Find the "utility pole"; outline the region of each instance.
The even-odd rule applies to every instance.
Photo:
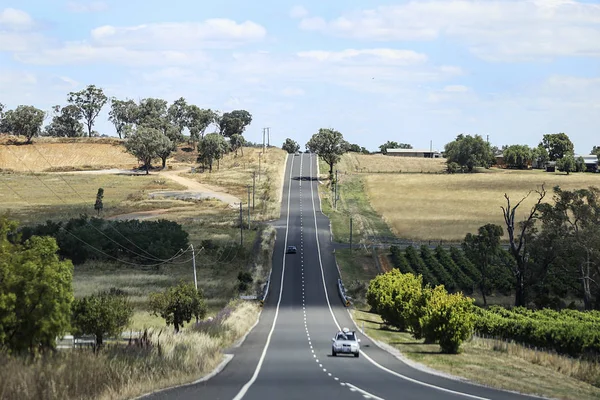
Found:
[[[350,218],[350,249],[352,253],[352,238],[353,228],[353,224],[352,215]]]
[[[192,252],[192,258],[194,277],[194,281],[196,290],[198,289],[197,276],[196,267],[195,254],[193,244],[190,244],[190,245]]]
[[[248,230],[250,230],[250,223],[251,219],[250,210],[250,185],[247,186],[248,192],[248,203],[247,207],[248,219]]]
[[[242,203],[240,200],[240,245],[243,246],[243,212]]]
[[[195,251],[194,250],[193,244],[190,244],[190,245],[192,252],[192,260],[194,276],[194,280],[196,291],[198,290],[197,274],[196,269]],[[196,323],[200,322],[199,321],[198,316],[196,316]]]
[[[267,148],[271,147],[270,146],[270,127],[265,128],[267,129]]]
[[[335,209],[337,209],[338,191],[338,171],[336,168],[335,186],[335,192],[334,205]]]
[[[252,195],[253,197],[252,201],[252,205],[253,211],[255,208],[255,195],[256,177],[256,171],[253,171],[253,184]]]
[[[489,135],[485,135],[487,136],[487,142],[489,145]]]

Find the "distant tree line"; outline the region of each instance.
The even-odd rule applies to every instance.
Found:
[[[57,254],[63,258],[71,260],[75,265],[82,264],[88,260],[100,260],[110,262],[120,260],[143,264],[157,264],[162,260],[167,259],[182,249],[188,247],[188,233],[176,222],[167,220],[149,221],[132,220],[120,221],[110,221],[99,218],[83,216],[64,222],[58,222],[48,221],[44,224],[30,227],[22,227],[19,232],[19,243],[24,243],[31,238],[37,236],[46,236],[54,238],[58,245],[59,249]]]
[[[496,156],[502,155],[504,164],[509,168],[526,169],[533,165],[543,169],[549,161],[556,162],[557,169],[568,174],[572,172],[585,172],[588,168],[583,157],[574,157],[574,146],[569,137],[564,132],[555,134],[545,134],[537,147],[533,148],[526,145],[516,145],[504,146],[500,149],[493,147],[479,135],[474,136],[461,134],[453,141],[445,145],[444,155],[447,161],[448,172],[452,173],[461,172],[473,172],[476,167],[489,168],[496,163]],[[590,154],[600,156],[600,147],[594,146]]]
[[[154,98],[146,98],[136,102],[130,99],[121,100],[113,97],[109,99],[101,88],[91,85],[80,91],[68,93],[66,106],[57,105],[53,107],[50,123],[43,128],[44,121],[47,117],[45,112],[32,106],[22,105],[13,110],[4,111],[4,105],[0,104],[0,133],[26,136],[28,144],[36,136],[69,137],[89,137],[100,136],[93,129],[96,119],[105,105],[110,104],[109,119],[114,125],[119,138],[125,139],[126,150],[138,158],[148,173],[153,159],[161,159],[163,169],[167,160],[178,145],[186,140],[185,133],[190,144],[198,145],[199,155],[198,161],[212,169],[212,163],[231,151],[238,153],[246,143],[243,134],[246,128],[252,121],[252,115],[246,110],[235,110],[223,113],[210,109],[203,109],[180,98],[169,105],[166,100]],[[214,126],[214,135],[205,135],[209,126]],[[206,136],[210,136],[207,144],[201,145]]]

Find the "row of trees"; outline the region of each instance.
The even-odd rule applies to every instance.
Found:
[[[444,155],[447,160],[449,172],[465,171],[472,172],[476,166],[488,168],[496,163],[495,155],[502,154],[506,165],[511,168],[524,169],[533,164],[543,166],[549,161],[556,161],[558,170],[566,172],[585,171],[586,167],[584,159],[580,157],[574,158],[574,145],[566,133],[545,134],[538,146],[534,148],[524,145],[516,145],[504,146],[500,149],[493,147],[479,135],[458,135],[455,140],[445,145]],[[594,146],[590,154],[600,156],[600,147]]]
[[[143,163],[148,173],[152,160],[160,158],[164,169],[167,160],[178,144],[184,142],[184,133],[188,133],[189,143],[199,143],[200,161],[208,165],[212,171],[212,162],[229,151],[238,151],[245,143],[243,136],[245,129],[252,121],[252,116],[247,110],[236,110],[224,113],[210,109],[203,109],[180,98],[169,105],[166,100],[155,98],[146,98],[136,102],[130,99],[121,100],[114,98],[109,99],[101,88],[91,85],[83,90],[69,93],[66,106],[56,105],[53,109],[51,122],[42,130],[43,123],[47,116],[45,112],[32,106],[19,106],[14,110],[3,112],[4,106],[0,103],[0,133],[10,133],[25,136],[29,142],[35,137],[41,135],[57,137],[66,137],[99,136],[93,129],[96,119],[106,104],[110,102],[109,120],[114,124],[118,137],[126,139],[126,149]],[[212,135],[206,143],[202,144],[207,130],[210,126],[214,126],[216,135]]]
[[[12,353],[35,353],[55,348],[57,338],[69,331],[75,334],[86,334],[95,335],[97,345],[101,346],[106,337],[119,335],[129,323],[133,313],[133,308],[126,293],[118,289],[105,290],[78,300],[73,297],[73,264],[69,259],[59,259],[59,248],[54,238],[47,236],[32,236],[25,240],[21,240],[17,223],[2,216],[0,220],[0,350]],[[205,318],[206,308],[202,293],[192,285],[183,282],[177,286],[150,295],[150,307],[153,313],[162,317],[178,331],[183,324],[194,318]]]

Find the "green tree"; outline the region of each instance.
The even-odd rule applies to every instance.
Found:
[[[580,156],[575,159],[575,163],[576,169],[575,167],[576,172],[585,172],[586,170],[586,166],[585,159],[581,156]]]
[[[494,157],[490,145],[479,135],[472,136],[460,134],[454,141],[445,145],[445,155],[448,164],[455,162],[463,169],[467,169],[468,172],[472,172],[475,167],[482,167],[489,168]]]
[[[490,282],[495,274],[493,270],[495,263],[500,255],[502,249],[500,241],[503,235],[503,231],[502,227],[494,224],[487,224],[479,228],[477,235],[467,234],[462,244],[463,251],[467,257],[476,267],[480,274],[479,289],[483,296],[484,306],[487,306],[487,295],[492,288]]]
[[[126,151],[135,156],[142,163],[148,175],[152,160],[159,157],[159,153],[163,148],[168,140],[159,130],[144,126],[140,126],[129,136],[125,142]]]
[[[246,127],[251,124],[252,120],[252,115],[248,111],[244,110],[236,110],[229,112],[222,115],[219,120],[220,134],[226,137],[230,137],[235,134],[243,135]]]
[[[574,146],[568,136],[564,133],[558,133],[556,134],[545,134],[540,144],[547,150],[550,161],[556,161],[568,155],[574,155]]]
[[[577,166],[576,161],[573,155],[568,154],[561,158],[556,161],[556,166],[559,171],[566,172],[568,176],[571,172],[575,172],[577,170]]]
[[[462,293],[448,294],[442,285],[435,288],[424,290],[424,295],[427,299],[427,306],[423,315],[420,320],[423,331],[423,335],[427,342],[438,342],[443,353],[455,354],[459,352],[460,346],[463,342],[471,337],[473,333],[475,320],[473,299],[465,297]]]
[[[73,265],[69,260],[61,261],[57,255],[58,247],[54,238],[33,236],[22,244],[17,240],[17,223],[0,216],[0,347],[11,352],[20,353],[28,351],[34,353],[40,350],[55,348],[56,337],[65,333],[69,326],[71,304],[73,300]]]
[[[206,306],[201,289],[197,290],[193,284],[181,282],[179,285],[168,288],[163,292],[159,292],[150,294],[150,308],[154,314],[165,319],[167,326],[173,325],[176,333],[178,332],[185,322],[190,322],[193,317],[200,319],[204,318],[206,311]]]
[[[300,150],[300,145],[296,142],[290,138],[286,138],[286,139],[282,146],[282,149],[286,151],[290,154],[292,154]]]
[[[113,97],[111,100],[111,109],[109,112],[109,121],[113,123],[119,138],[126,138],[128,134],[138,119],[138,106],[134,101],[129,99],[125,100],[119,100]]]
[[[177,146],[170,138],[165,135],[161,135],[158,139],[157,144],[157,148],[156,152],[157,156],[161,159],[162,163],[163,170],[166,166],[166,161],[177,148]]]
[[[548,152],[541,142],[536,149],[532,149],[532,160],[535,160],[537,163],[537,167],[539,168],[543,168],[550,159],[549,156]]]
[[[173,125],[177,127],[179,133],[181,134],[185,128],[189,126],[188,115],[188,105],[185,99],[182,97],[177,100],[169,107],[167,112],[169,120]]]
[[[216,123],[219,117],[215,111],[208,109],[202,109],[195,105],[189,105],[187,108],[187,115],[186,117],[191,139],[194,143],[204,138],[205,131],[211,124]]]
[[[333,129],[325,129],[321,128],[318,133],[313,135],[306,145],[306,148],[313,153],[315,153],[329,165],[329,173],[330,179],[333,179],[333,167],[340,159],[343,154],[347,152],[349,146],[348,142],[344,140],[343,136],[340,132]]]
[[[155,98],[145,98],[140,101],[138,108],[136,125],[143,125],[155,128],[160,130],[163,124],[162,120],[166,118],[168,114],[168,103],[166,100]]]
[[[101,211],[103,210],[103,202],[104,190],[103,188],[99,188],[97,194],[95,203],[94,208],[97,212],[99,217]]]
[[[539,211],[542,222],[542,232],[549,230],[559,237],[561,253],[554,262],[577,277],[580,283],[581,292],[585,308],[589,311],[593,306],[592,293],[600,288],[599,280],[600,276],[600,189],[593,187],[570,191],[562,190],[557,185],[554,189],[554,205],[546,203],[541,205]]]
[[[133,312],[133,307],[125,293],[117,289],[113,288],[108,291],[103,291],[90,296],[75,300],[72,307],[72,318],[71,322],[75,334],[84,334],[95,335],[96,339],[96,348],[102,346],[105,338],[113,336],[120,336],[123,330],[130,322]]]
[[[42,126],[45,116],[45,112],[32,106],[19,105],[15,110],[9,110],[4,114],[0,128],[1,133],[12,133],[16,135],[25,136],[27,139],[27,143],[30,143],[33,137],[40,135]]]
[[[512,145],[503,150],[503,154],[504,160],[507,166],[512,167],[510,168],[526,169],[531,161],[532,161],[534,156],[533,151],[529,146],[525,145]]]
[[[78,107],[73,105],[69,105],[63,108],[58,105],[53,108],[56,114],[53,118],[51,123],[45,128],[45,133],[47,136],[58,137],[79,137],[83,136],[83,125],[80,121],[83,115]]]
[[[397,268],[391,271],[380,275],[370,281],[367,293],[367,301],[373,311],[379,313],[386,324],[393,326],[401,330],[405,330],[410,326],[409,321],[411,321],[411,311],[414,301],[421,296],[421,291],[423,284],[422,277],[411,274],[402,274]]]
[[[590,155],[595,155],[599,157],[600,159],[600,146],[593,146],[592,151],[591,149]],[[0,109],[0,113],[1,115],[1,111]]]
[[[92,136],[92,129],[95,120],[108,100],[102,89],[98,88],[94,85],[90,85],[78,92],[69,92],[68,102],[78,107],[86,123],[89,138]]]
[[[198,161],[209,166],[209,171],[212,172],[213,164],[215,160],[220,160],[227,152],[229,148],[229,145],[222,135],[216,133],[207,134],[198,144]]]
[[[230,138],[229,142],[231,150],[235,152],[235,156],[237,157],[238,150],[242,151],[241,152],[242,157],[243,155],[243,147],[246,143],[244,138],[242,135],[238,134],[233,134]]]
[[[378,146],[382,154],[387,154],[387,150],[390,149],[413,149],[412,145],[403,143],[398,143],[394,141],[388,141],[382,145]]]

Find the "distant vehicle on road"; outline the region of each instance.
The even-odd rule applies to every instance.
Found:
[[[295,153],[296,156],[300,154],[299,150],[298,152],[297,150]]]
[[[357,338],[355,331],[351,331],[347,328],[343,328],[343,330],[336,333],[336,336],[332,340],[332,356],[337,356],[337,354],[352,354],[356,357],[359,357],[360,347],[360,339]]]
[[[289,254],[295,254],[297,253],[297,249],[296,246],[288,246],[287,249],[286,253]]]

